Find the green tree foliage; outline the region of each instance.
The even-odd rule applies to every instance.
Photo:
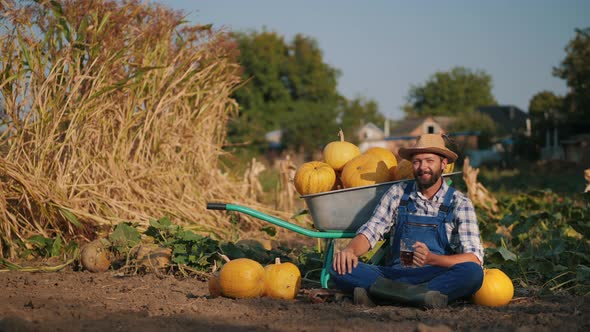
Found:
[[[475,71],[462,67],[455,67],[449,72],[438,72],[431,76],[425,84],[411,87],[407,98],[408,104],[403,107],[408,117],[417,116],[433,115],[454,116],[473,112],[478,106],[489,105],[495,105],[496,101],[492,93],[492,80],[491,76],[483,71]]]
[[[553,74],[565,80],[570,90],[569,94],[566,98],[566,107],[569,119],[573,127],[583,130],[590,124],[590,27],[583,29],[575,29],[576,35],[569,43],[565,49],[566,55],[560,66],[554,69]]]
[[[346,135],[346,140],[357,143],[355,140],[353,133],[359,128],[365,124],[369,123],[373,123],[379,126],[384,122],[385,118],[378,110],[378,106],[376,102],[372,100],[366,100],[363,98],[359,97],[351,100],[342,99],[340,107],[340,121],[341,127]]]
[[[497,129],[494,121],[486,114],[481,113],[477,112],[466,112],[468,113],[461,114],[457,116],[456,120],[452,123],[448,129],[451,132],[474,131],[479,131],[481,136],[480,145],[485,146],[489,145],[491,139],[495,134]]]
[[[563,97],[557,95],[552,92],[548,91],[541,91],[532,97],[529,103],[529,112],[531,115],[535,114],[539,114],[545,116],[544,113],[552,114],[559,112],[563,109]]]
[[[291,43],[286,43],[284,39],[275,32],[264,32],[238,33],[234,36],[240,50],[239,62],[243,67],[243,76],[246,82],[233,94],[240,105],[240,115],[230,123],[230,140],[235,143],[254,143],[249,146],[263,147],[265,133],[279,129],[283,130],[283,142],[292,148],[297,149],[303,147],[306,151],[310,151],[331,140],[338,129],[338,103],[341,98],[336,89],[337,79],[339,72],[323,61],[322,53],[314,39],[300,35],[295,36]]]
[[[529,113],[532,122],[533,140],[539,145],[543,144],[545,137],[545,133],[547,129],[551,129],[564,123],[565,118],[564,107],[564,98],[549,91],[541,91],[532,97],[529,103]]]

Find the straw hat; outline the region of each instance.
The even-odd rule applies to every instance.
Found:
[[[412,155],[420,153],[432,153],[440,155],[446,157],[449,161],[449,163],[453,163],[457,158],[457,154],[447,148],[444,141],[443,137],[439,134],[424,134],[417,139],[416,143],[413,147],[407,148],[403,148],[403,147],[399,149],[399,155],[403,158],[409,160],[411,159]]]

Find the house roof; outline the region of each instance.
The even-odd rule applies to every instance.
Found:
[[[508,132],[513,132],[526,129],[526,121],[529,117],[528,114],[523,111],[517,107],[512,105],[501,105],[497,106],[482,106],[476,109],[479,112],[488,115],[496,124],[500,128]]]
[[[390,136],[401,136],[408,135],[417,127],[424,122],[425,118],[411,118],[409,119],[405,119],[398,122],[393,125],[390,131]]]
[[[428,119],[430,118],[444,129],[447,129],[449,125],[453,122],[453,118],[445,116],[436,116],[432,117],[428,116],[424,117],[405,119],[395,123],[390,132],[390,136],[406,136],[411,134],[411,133]]]
[[[362,126],[360,130],[367,129],[375,130],[381,132],[382,134],[383,130],[373,123],[371,122],[370,122]]]

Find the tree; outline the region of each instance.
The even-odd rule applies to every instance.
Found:
[[[478,106],[489,105],[495,105],[496,101],[491,92],[492,86],[492,81],[491,76],[482,71],[473,71],[463,67],[455,67],[449,72],[436,72],[423,86],[412,86],[407,97],[408,104],[403,107],[408,117],[430,115],[436,115],[453,116],[473,112]]]
[[[240,50],[239,62],[243,67],[243,77],[245,82],[241,88],[237,89],[234,95],[240,106],[240,115],[230,123],[230,140],[237,142],[263,143],[266,132],[279,129],[283,130],[283,142],[293,149],[303,148],[309,152],[326,141],[329,135],[337,130],[337,102],[340,97],[336,90],[338,71],[324,63],[321,51],[313,39],[297,34],[291,43],[287,43],[275,32],[264,32],[238,33],[234,34]]]
[[[565,49],[566,56],[559,67],[553,69],[553,74],[565,80],[570,90],[565,101],[565,108],[572,128],[574,132],[580,132],[586,130],[590,122],[590,27],[583,29],[575,29],[576,35],[568,44]]]
[[[268,132],[279,129],[283,132],[282,142],[292,149],[298,150],[302,148],[309,153],[335,139],[339,127],[344,124],[351,131],[355,130],[353,123],[360,123],[360,117],[371,122],[380,119],[375,102],[359,100],[350,102],[338,93],[336,88],[339,71],[324,62],[322,54],[315,39],[297,34],[289,44],[275,32],[264,32],[236,33],[234,37],[240,50],[239,62],[243,68],[243,78],[245,82],[233,95],[240,106],[240,115],[230,122],[229,139],[234,143],[249,143],[249,147],[264,148],[264,135]]]
[[[563,97],[559,96],[554,93],[550,91],[541,91],[532,97],[529,103],[529,112],[532,116],[533,114],[547,116],[544,114],[554,114],[560,112],[563,108]]]
[[[548,129],[552,130],[557,126],[561,126],[565,122],[564,105],[564,98],[549,91],[541,91],[532,97],[529,103],[529,113],[532,124],[532,134],[533,142],[540,146],[545,142],[545,134]]]
[[[479,143],[480,147],[484,148],[490,145],[491,141],[497,130],[495,123],[489,115],[478,112],[468,112],[463,114],[458,115],[454,122],[448,128],[449,132],[475,131],[480,133],[480,138]]]
[[[372,100],[367,100],[361,97],[350,100],[342,99],[340,109],[340,125],[346,135],[346,140],[355,142],[353,133],[365,124],[369,123],[373,123],[377,125],[384,123],[385,118],[378,110],[378,106],[376,102]]]

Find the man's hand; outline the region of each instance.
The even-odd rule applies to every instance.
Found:
[[[431,253],[428,247],[424,243],[417,241],[416,242],[413,247],[415,251],[414,250],[413,260],[413,264],[419,267],[422,267],[427,264],[431,255]]]
[[[423,267],[425,265],[429,265],[445,267],[450,267],[456,264],[467,262],[473,262],[481,265],[481,263],[475,254],[471,253],[465,253],[449,255],[441,255],[430,252],[429,248],[423,242],[416,241],[413,247],[415,249],[414,253],[413,264],[419,267]]]
[[[341,251],[335,254],[333,260],[333,267],[336,272],[341,275],[348,273],[351,273],[353,268],[355,268],[358,264],[358,257],[355,255],[353,250],[349,248],[346,248]]]

